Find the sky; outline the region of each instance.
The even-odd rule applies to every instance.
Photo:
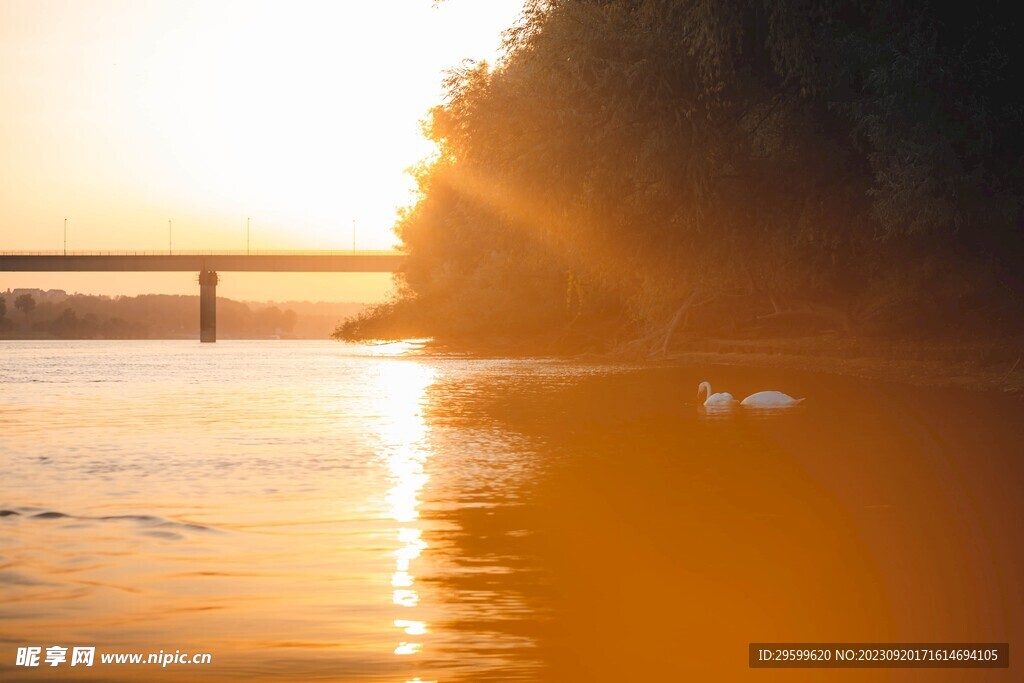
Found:
[[[0,250],[61,250],[66,217],[68,250],[245,249],[247,218],[251,219],[251,249],[350,249],[354,234],[359,249],[385,249],[397,243],[392,230],[398,207],[412,202],[413,183],[406,170],[433,152],[419,127],[431,106],[440,102],[443,72],[466,59],[497,61],[502,31],[517,19],[524,0],[396,0],[315,2],[232,0],[0,0],[0,235]],[[218,295],[251,300],[379,300],[386,295],[391,276],[376,274],[277,274],[223,273]],[[0,288],[37,287],[106,294],[196,294],[195,274],[44,274],[0,273]]]

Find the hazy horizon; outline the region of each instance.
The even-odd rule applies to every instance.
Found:
[[[0,296],[16,290],[35,289],[44,291],[63,290],[68,297],[75,296],[109,297],[160,296],[199,296],[198,290],[191,293],[187,292],[179,294],[158,291],[142,292],[135,294],[113,294],[102,292],[86,292],[59,287],[43,287],[18,285],[0,288]],[[365,305],[374,302],[360,301],[350,299],[338,300],[303,298],[271,299],[239,299],[218,293],[218,298],[229,298],[241,303],[250,304],[282,305],[289,304],[356,304]]]
[[[391,290],[391,273],[287,273],[223,272],[218,287],[218,296],[237,300],[266,301],[322,301],[334,303],[376,303],[386,299]],[[36,273],[0,273],[0,291],[22,288],[57,289],[89,295],[134,296],[149,294],[199,295],[196,273],[184,272],[158,273],[80,273],[76,272]]]
[[[0,112],[0,143],[6,149],[0,172],[5,191],[0,201],[0,250],[61,250],[67,217],[67,249],[204,249],[241,249],[247,245],[246,219],[251,217],[252,249],[348,249],[355,238],[360,249],[390,248],[398,242],[392,230],[399,208],[412,203],[414,184],[406,170],[431,154],[434,146],[421,134],[420,123],[441,99],[444,72],[468,59],[495,60],[503,33],[522,9],[522,0],[492,2],[409,0],[384,5],[221,1],[128,3],[106,0],[85,4],[12,1],[0,4],[0,96],[11,105]],[[220,295],[235,298],[303,298],[328,289],[340,290],[334,298],[379,301],[390,291],[389,275],[226,275]],[[112,294],[193,294],[195,274],[47,274],[32,278],[30,286]],[[0,290],[25,284],[24,274],[0,274]]]

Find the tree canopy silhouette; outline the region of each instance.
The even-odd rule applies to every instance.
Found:
[[[817,325],[873,331],[1016,330],[1019,319],[1024,138],[1022,98],[1014,82],[1021,62],[1020,21],[1010,2],[984,2],[968,11],[948,3],[887,0],[721,0],[534,0],[506,35],[505,58],[498,67],[468,63],[448,74],[445,102],[432,110],[424,130],[440,151],[416,172],[421,197],[396,226],[409,256],[397,298],[339,327],[340,338],[405,336],[620,341],[630,338],[641,352],[663,351],[678,330],[699,334],[799,315]]]
[[[30,315],[36,306],[35,299],[29,294],[24,294],[19,296],[15,300],[15,308],[22,312],[26,317]]]

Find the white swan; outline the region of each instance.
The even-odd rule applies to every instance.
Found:
[[[700,400],[702,393],[706,391],[706,398],[703,404],[705,406],[724,406],[734,404],[736,401],[731,394],[725,392],[717,393],[712,393],[711,387],[709,383],[705,381],[700,383],[698,389],[698,400]]]
[[[796,399],[784,393],[776,391],[762,391],[753,394],[747,397],[740,402],[741,406],[767,408],[776,408],[789,407],[797,405],[804,401],[804,398]]]

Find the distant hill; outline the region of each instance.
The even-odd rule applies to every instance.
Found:
[[[0,293],[0,339],[166,339],[199,337],[199,297],[178,295],[98,296],[39,290],[20,289]],[[217,298],[218,338],[260,338],[327,339],[342,320],[357,314],[365,308],[365,304],[297,301],[281,302],[242,302],[224,298]],[[18,297],[30,296],[32,304],[17,305]]]

